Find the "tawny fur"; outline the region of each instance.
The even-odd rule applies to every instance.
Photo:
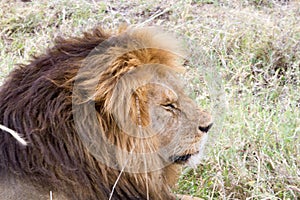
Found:
[[[75,37],[67,39],[59,38],[55,41],[55,45],[44,54],[34,58],[28,65],[20,65],[13,70],[0,90],[0,123],[17,132],[28,142],[28,146],[22,146],[10,135],[4,131],[0,131],[0,199],[49,199],[49,192],[53,191],[53,199],[68,199],[85,200],[108,199],[112,191],[113,186],[120,173],[120,169],[105,165],[100,159],[118,164],[122,167],[125,162],[123,155],[111,155],[102,151],[100,157],[93,153],[93,146],[85,143],[78,132],[85,131],[86,137],[95,140],[100,133],[112,143],[129,152],[135,147],[134,152],[157,151],[160,147],[158,143],[165,140],[160,138],[140,139],[124,134],[119,125],[128,123],[124,117],[130,117],[132,124],[141,125],[145,130],[152,123],[148,97],[159,90],[159,86],[148,83],[155,79],[163,80],[181,70],[178,58],[181,52],[175,42],[166,40],[167,36],[148,28],[130,28],[116,34],[110,34],[97,27],[91,32],[85,33],[83,37]],[[170,190],[176,182],[181,165],[174,163],[170,163],[160,170],[135,173],[130,173],[129,169],[125,169],[114,189],[113,199],[176,199]],[[182,106],[188,108],[186,113],[192,112],[189,119],[194,126],[187,132],[197,132],[198,123],[207,126],[210,121],[210,116],[201,111],[188,99],[184,96]],[[178,141],[186,144],[177,145],[175,153],[179,154],[196,152],[195,144],[200,142],[201,136],[181,138],[180,134],[174,134]],[[169,92],[163,91],[158,95],[170,97],[173,90],[180,96],[183,91],[173,84]],[[96,122],[85,109],[84,105],[92,105],[97,111]],[[74,114],[77,108],[81,109],[82,124],[76,125]],[[154,158],[147,167],[163,165],[163,161]],[[137,111],[137,98],[141,110]],[[142,167],[146,165],[141,161],[137,161]],[[95,148],[102,145],[95,141]],[[162,136],[169,142],[169,136]]]

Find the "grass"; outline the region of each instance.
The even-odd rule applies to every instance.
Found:
[[[197,170],[185,169],[175,192],[189,194],[207,199],[300,199],[300,193],[300,4],[296,1],[255,0],[225,1],[214,0],[166,1],[142,0],[113,2],[54,0],[56,1],[10,2],[2,2],[0,8],[0,83],[16,63],[26,63],[30,57],[52,45],[53,38],[59,35],[74,35],[100,24],[105,28],[115,28],[123,22],[136,24],[157,25],[177,34],[185,41],[191,53],[191,57],[185,77],[191,90],[191,96],[202,106],[212,110],[215,120],[206,156]]]

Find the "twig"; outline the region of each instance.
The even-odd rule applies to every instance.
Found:
[[[150,22],[156,18],[164,14],[169,11],[170,11],[170,8],[168,8],[164,9],[164,10],[160,12],[158,11],[155,13],[148,19],[141,23],[141,25],[144,25]]]
[[[27,142],[19,135],[20,134],[14,131],[15,130],[9,129],[9,128],[5,126],[0,124],[0,129],[1,129],[9,133],[19,142],[23,145],[26,146],[27,144]]]

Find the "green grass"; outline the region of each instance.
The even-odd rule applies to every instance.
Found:
[[[187,74],[184,76],[191,91],[191,96],[202,106],[212,111],[215,121],[206,155],[201,165],[195,170],[186,169],[179,182],[176,192],[189,194],[207,199],[300,199],[300,193],[300,4],[296,1],[255,0],[225,1],[214,0],[166,1],[143,0],[112,2],[54,0],[56,1],[36,1],[27,3],[17,2],[2,2],[0,8],[0,83],[16,63],[26,63],[31,56],[41,52],[51,45],[54,38],[59,35],[76,35],[97,25],[101,25],[105,28],[116,28],[123,22],[137,24],[158,25],[180,36],[187,44],[191,53]]]

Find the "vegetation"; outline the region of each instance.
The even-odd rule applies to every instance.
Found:
[[[32,56],[44,51],[47,47],[51,46],[54,38],[61,35],[76,35],[97,25],[107,28],[116,29],[121,23],[152,25],[158,25],[171,32],[175,33],[184,41],[190,52],[185,78],[191,91],[191,95],[202,106],[212,111],[215,117],[215,124],[212,130],[208,147],[202,163],[196,170],[186,168],[175,192],[189,194],[207,199],[300,199],[300,3],[296,1],[264,0],[195,0],[163,1],[145,0],[100,2],[96,1],[56,0],[52,1],[12,2],[2,2],[0,8],[0,83],[16,63],[26,63]]]

